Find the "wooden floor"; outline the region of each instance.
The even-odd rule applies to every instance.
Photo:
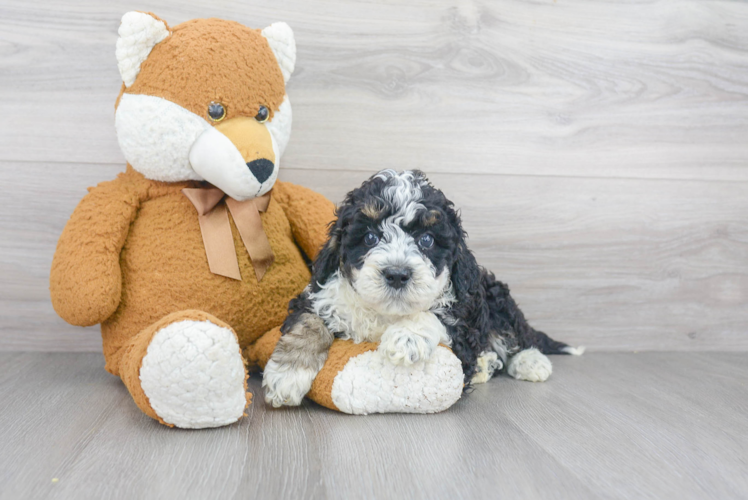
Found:
[[[188,431],[165,428],[141,414],[118,379],[104,372],[102,356],[90,353],[0,353],[0,499],[38,498],[348,498],[467,499],[606,498],[718,499],[748,498],[748,353],[591,353],[579,358],[554,357],[555,373],[546,384],[523,383],[500,377],[478,388],[445,413],[434,415],[377,415],[361,417],[344,416],[310,403],[295,409],[271,410],[258,398],[240,423],[216,430]],[[250,379],[250,391],[260,395],[259,376]]]

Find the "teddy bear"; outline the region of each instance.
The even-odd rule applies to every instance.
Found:
[[[278,180],[279,163],[290,136],[292,113],[285,86],[295,67],[296,47],[292,30],[284,23],[275,23],[261,30],[218,19],[196,19],[172,27],[152,13],[130,12],[122,17],[116,51],[117,64],[123,83],[115,105],[115,124],[119,145],[127,161],[126,170],[114,180],[91,187],[66,224],[57,246],[50,274],[50,295],[56,312],[69,323],[81,326],[100,324],[107,371],[121,378],[137,406],[147,415],[165,425],[186,428],[217,427],[239,421],[253,397],[247,390],[248,369],[265,365],[279,337],[289,301],[303,290],[311,278],[309,266],[325,242],[328,224],[334,219],[334,204],[307,188]],[[463,377],[458,359],[448,350],[420,367],[386,367],[373,345],[337,340],[308,395],[322,406],[349,413],[396,412],[433,412],[447,409],[461,396]]]

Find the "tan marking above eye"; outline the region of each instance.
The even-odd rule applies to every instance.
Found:
[[[364,206],[361,212],[366,216],[372,219],[378,219],[381,214],[381,208],[375,204],[371,203]]]
[[[422,222],[426,227],[431,226],[439,222],[441,215],[439,211],[435,210],[432,210],[423,216]]]

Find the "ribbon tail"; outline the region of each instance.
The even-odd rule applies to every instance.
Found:
[[[251,259],[258,282],[260,282],[267,270],[274,263],[274,255],[267,237],[263,229],[262,222],[258,208],[254,200],[239,202],[227,197],[225,201],[234,219],[235,224],[238,230]]]
[[[215,274],[241,281],[241,277],[229,220],[225,205],[219,204],[204,215],[199,215],[199,223],[210,271]]]

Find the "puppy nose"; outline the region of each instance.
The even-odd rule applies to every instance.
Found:
[[[274,168],[274,163],[266,159],[256,159],[246,164],[249,169],[259,182],[262,183],[266,180],[272,175]]]
[[[401,289],[407,285],[411,277],[411,272],[408,268],[400,267],[389,267],[384,270],[383,274],[388,285],[389,286],[395,289]]]

